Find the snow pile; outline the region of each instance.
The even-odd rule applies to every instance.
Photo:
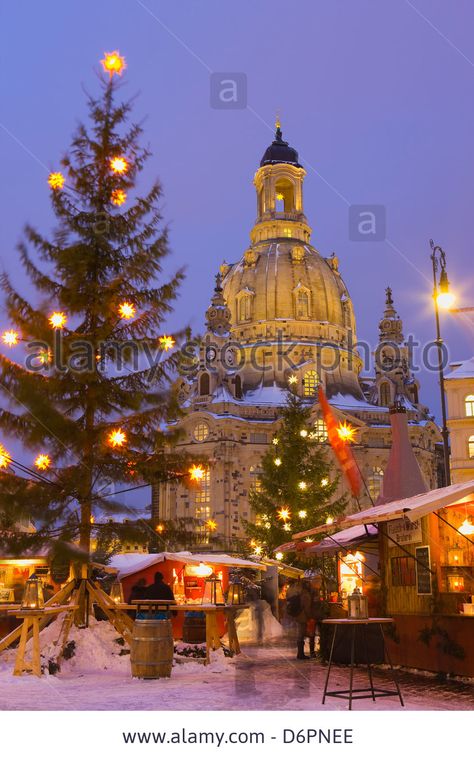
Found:
[[[266,642],[282,638],[284,635],[284,629],[273,614],[270,605],[264,600],[260,600],[251,603],[249,608],[242,611],[236,621],[237,632],[240,643],[251,643]]]

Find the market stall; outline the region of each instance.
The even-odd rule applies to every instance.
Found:
[[[20,558],[8,556],[0,556],[0,639],[17,625],[17,620],[6,612],[13,606],[20,603],[22,599],[26,582],[31,575],[35,574],[43,579],[45,584],[49,585],[51,581],[48,557],[39,555],[25,558]]]

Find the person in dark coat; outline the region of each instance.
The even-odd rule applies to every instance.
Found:
[[[162,601],[167,600],[175,602],[174,594],[170,586],[164,582],[162,572],[156,571],[154,578],[154,583],[144,589],[144,594],[143,599],[156,600]]]
[[[297,659],[306,660],[310,658],[304,652],[305,638],[307,634],[307,624],[311,617],[312,596],[310,587],[307,581],[303,581],[299,579],[291,582],[286,594],[287,604],[287,612],[297,624]]]
[[[147,598],[144,594],[146,587],[146,582],[145,578],[140,578],[132,588],[129,596],[128,603],[131,604],[133,600],[139,600]]]

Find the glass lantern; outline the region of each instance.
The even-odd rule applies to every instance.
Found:
[[[21,606],[21,610],[37,610],[44,609],[44,603],[43,586],[41,580],[33,575],[26,581]]]
[[[462,549],[456,544],[452,548],[448,550],[448,566],[459,566],[464,564],[464,553]]]
[[[115,604],[124,604],[124,597],[123,590],[121,582],[116,578],[111,585],[110,596],[112,600]]]
[[[355,619],[364,619],[368,618],[368,600],[366,596],[361,593],[359,588],[355,586],[353,593],[348,596],[348,617]]]
[[[229,584],[227,596],[227,601],[228,605],[239,605],[243,604],[244,600],[244,595],[242,583],[238,582],[233,582]]]
[[[224,595],[221,580],[214,574],[205,579],[204,591],[201,604],[224,605],[225,603]]]
[[[448,592],[455,593],[464,592],[465,586],[464,581],[464,577],[461,575],[448,575],[447,579],[448,583]]]

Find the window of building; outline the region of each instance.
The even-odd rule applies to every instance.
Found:
[[[193,436],[195,440],[200,442],[204,441],[208,438],[210,430],[208,425],[204,422],[199,422],[195,427],[193,432]]]
[[[374,466],[367,480],[367,487],[371,497],[373,501],[377,501],[376,500],[380,494],[382,486],[384,471],[380,467]]]
[[[307,318],[310,316],[309,309],[309,293],[303,289],[299,289],[296,295],[296,314],[297,318]]]
[[[256,432],[252,432],[250,435],[250,442],[253,443],[267,443],[267,435],[266,433]]]
[[[391,401],[390,392],[390,386],[388,382],[383,382],[380,386],[380,405],[386,407],[390,406]]]
[[[206,523],[211,517],[211,478],[210,471],[208,468],[203,477],[199,482],[198,486],[193,489],[194,499],[194,517],[200,522],[197,526],[196,531],[201,543],[209,543],[209,539],[210,535],[208,527]]]
[[[308,370],[304,375],[302,383],[303,383],[303,395],[306,397],[311,397],[316,395],[317,388],[318,384],[318,376],[316,370]]]
[[[416,586],[416,579],[415,558],[405,556],[391,557],[391,566],[392,586]]]
[[[251,311],[252,301],[250,293],[242,296],[239,300],[239,307],[238,311],[239,317],[239,321],[242,322],[247,321],[251,319]]]
[[[210,394],[210,377],[208,373],[204,373],[200,376],[199,385],[199,392],[201,396],[208,395]]]
[[[468,450],[469,458],[474,458],[474,435],[469,436],[468,445]]]
[[[237,399],[241,399],[243,394],[242,393],[242,380],[241,378],[238,374],[235,378],[235,395]]]
[[[252,465],[249,470],[250,476],[250,490],[256,493],[260,493],[262,489],[261,480],[261,475],[262,471],[260,466],[256,465]]]
[[[291,238],[292,236],[292,232],[291,228],[284,228],[283,231],[283,235],[284,237]]]
[[[325,422],[323,418],[318,418],[314,424],[313,438],[319,442],[325,442],[328,437],[327,427]]]
[[[471,394],[465,397],[465,412],[466,416],[470,417],[474,417],[474,395]]]

